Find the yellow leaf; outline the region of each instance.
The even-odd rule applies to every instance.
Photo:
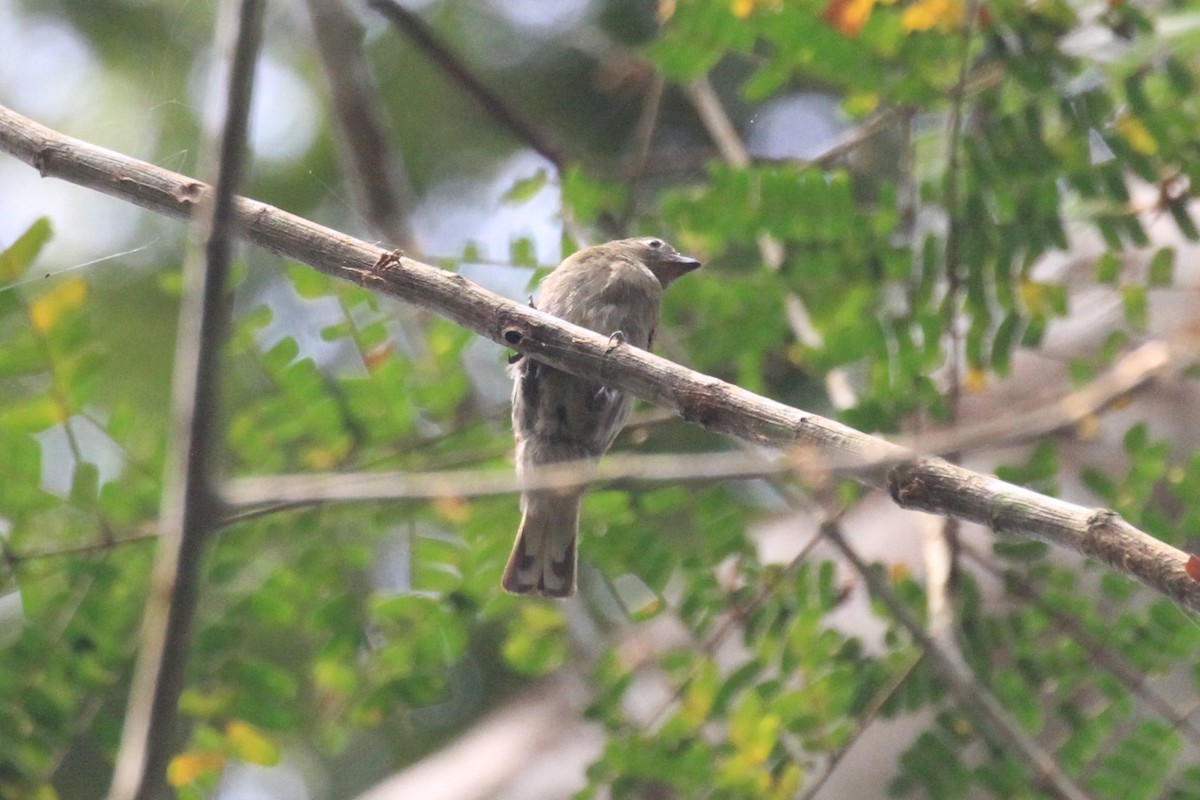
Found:
[[[846,97],[842,104],[843,110],[852,117],[859,117],[873,111],[879,106],[880,98],[879,94],[875,92],[857,92],[851,94]]]
[[[798,765],[791,763],[784,770],[777,780],[772,794],[781,800],[795,797],[798,793],[803,780],[804,774]]]
[[[1101,433],[1101,429],[1099,421],[1095,415],[1089,414],[1081,419],[1076,426],[1076,433],[1079,439],[1083,441],[1093,441],[1097,439]]]
[[[49,331],[63,315],[81,306],[87,297],[87,283],[81,278],[73,278],[64,281],[50,291],[33,301],[29,309],[29,316],[34,327],[40,334]]]
[[[335,658],[326,658],[317,662],[313,670],[314,681],[319,688],[325,692],[341,694],[348,694],[352,692],[356,685],[355,671]]]
[[[1046,294],[1043,284],[1026,280],[1021,283],[1018,288],[1018,294],[1027,309],[1034,314],[1043,314],[1047,307]]]
[[[441,497],[433,500],[432,506],[436,513],[448,522],[457,525],[461,525],[467,522],[471,517],[471,504],[461,497]]]
[[[234,720],[227,724],[225,732],[226,739],[235,755],[240,759],[249,763],[264,766],[274,766],[280,761],[280,746],[252,726],[240,720]]]
[[[234,699],[233,693],[228,690],[220,690],[206,693],[193,689],[186,689],[181,695],[179,701],[179,709],[189,716],[197,718],[209,718],[226,713]]]
[[[1115,131],[1136,151],[1145,155],[1155,155],[1158,151],[1158,145],[1156,140],[1141,120],[1134,116],[1126,114],[1119,117],[1114,124]]]
[[[988,382],[988,374],[986,370],[978,367],[970,367],[967,372],[964,384],[965,390],[970,393],[977,393],[986,389]]]
[[[962,24],[965,14],[963,0],[917,0],[917,2],[905,9],[902,19],[902,27],[906,32],[927,31],[935,27],[943,31],[953,30]]]
[[[707,719],[716,697],[719,681],[715,666],[712,662],[706,661],[701,663],[687,691],[684,695],[679,715],[691,728],[699,728]]]
[[[37,787],[30,796],[32,800],[59,800],[59,795],[54,787],[48,783],[44,783]]]
[[[875,4],[875,0],[831,0],[822,14],[822,19],[845,37],[854,37],[862,30],[869,18]]]
[[[202,751],[181,753],[172,759],[167,770],[167,779],[172,786],[177,788],[191,784],[205,775],[213,773],[221,769],[225,762],[225,756],[219,753]]]
[[[737,18],[746,18],[760,6],[773,10],[779,9],[782,5],[781,0],[732,0],[731,5],[732,12]]]
[[[663,24],[670,20],[674,15],[676,8],[676,0],[659,0],[657,8],[657,20],[659,24]]]

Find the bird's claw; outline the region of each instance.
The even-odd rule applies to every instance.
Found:
[[[623,331],[617,330],[610,335],[606,351],[606,355],[612,352],[621,345],[627,343],[627,339]]]

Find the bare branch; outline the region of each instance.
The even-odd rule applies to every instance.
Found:
[[[686,86],[684,90],[726,163],[737,168],[745,168],[751,164],[750,155],[707,77],[700,77]],[[808,347],[818,349],[823,346],[823,337],[813,325],[803,300],[793,291],[788,291],[785,299],[787,320],[797,341]],[[825,378],[827,394],[837,409],[851,408],[857,401],[849,379],[844,368],[830,369]],[[764,230],[757,237],[757,244],[763,264],[772,271],[778,272],[782,267],[786,254],[782,243]]]
[[[475,99],[487,114],[554,165],[559,172],[563,172],[570,159],[563,147],[546,132],[529,121],[492,89],[484,84],[437,36],[418,14],[405,8],[393,0],[367,0],[369,6],[380,13],[399,29],[453,80]]]
[[[325,503],[497,496],[532,490],[567,490],[607,481],[628,480],[677,483],[693,481],[709,482],[731,479],[752,479],[791,470],[794,466],[781,454],[725,453],[670,455],[613,455],[599,462],[580,460],[527,469],[519,480],[510,470],[480,469],[418,473],[406,472],[324,473],[283,475],[233,479],[225,484],[223,495],[231,509],[244,509],[267,503],[281,503],[292,507]]]
[[[872,723],[876,717],[890,699],[905,683],[925,657],[925,653],[917,652],[910,661],[894,674],[889,682],[880,688],[866,709],[856,721],[853,732],[845,743],[831,754],[823,770],[810,784],[805,786],[804,792],[797,800],[812,800],[832,776],[843,759]]]
[[[1150,674],[1129,662],[1105,640],[1094,633],[1078,619],[1045,598],[1033,581],[1016,571],[998,566],[995,557],[964,544],[962,551],[969,560],[1002,582],[1009,591],[1040,610],[1048,617],[1054,620],[1058,629],[1086,651],[1089,659],[1112,675],[1143,703],[1165,720],[1169,720],[1194,747],[1200,747],[1200,726],[1193,717],[1197,709],[1195,703],[1184,706],[1154,689],[1150,682]]]
[[[167,462],[159,541],[143,623],[140,647],[109,800],[147,800],[172,796],[166,780],[167,765],[174,752],[178,710],[198,593],[202,550],[205,537],[217,524],[221,505],[213,489],[220,436],[217,409],[221,374],[220,357],[230,311],[225,287],[238,219],[235,190],[244,168],[250,100],[262,29],[264,0],[226,0],[218,10],[217,51],[228,54],[212,85],[221,87],[221,138],[206,148],[207,161],[214,160],[215,190],[206,194],[194,217],[196,244],[184,268],[185,294],[180,316],[172,394],[174,425],[170,454]]]
[[[349,167],[345,170],[354,189],[361,212],[376,233],[409,252],[417,252],[416,243],[407,221],[412,204],[411,188],[399,153],[392,147],[392,138],[386,118],[382,113],[379,92],[362,50],[363,28],[342,0],[307,0],[318,50],[329,85],[341,149]]]
[[[1062,771],[1051,754],[1047,752],[1017,724],[986,688],[980,685],[956,651],[949,650],[926,631],[888,584],[846,542],[836,524],[827,523],[822,526],[825,536],[849,561],[866,583],[872,597],[882,602],[928,657],[959,705],[970,712],[983,728],[982,733],[997,746],[1020,760],[1038,785],[1059,797],[1071,800],[1085,800],[1091,796],[1073,783]]]
[[[1078,427],[1136,392],[1157,381],[1163,381],[1182,372],[1200,360],[1200,351],[1195,344],[1181,337],[1178,341],[1152,340],[1125,354],[1107,370],[1085,386],[1052,402],[1001,414],[977,423],[962,425],[940,432],[923,433],[903,443],[926,452],[945,453],[966,450],[977,451],[989,447],[1037,441]]]
[[[754,442],[781,445],[801,443],[828,453],[835,461],[854,460],[873,465],[906,462],[894,467],[871,466],[855,476],[864,486],[887,491],[902,506],[980,523],[997,532],[1045,541],[1097,559],[1192,610],[1200,611],[1200,583],[1186,575],[1187,554],[1128,525],[1113,512],[1064,502],[933,458],[919,458],[911,451],[820,416],[799,410],[629,346],[610,347],[608,338],[493,294],[458,275],[406,258],[390,258],[382,249],[244,197],[235,204],[240,231],[250,241],[272,252],[308,264],[329,275],[354,282],[423,307],[481,335],[572,374],[603,381],[670,410],[697,425]],[[66,137],[0,106],[0,147],[39,169],[42,175],[63,178],[163,213],[187,218],[209,190],[196,180]]]

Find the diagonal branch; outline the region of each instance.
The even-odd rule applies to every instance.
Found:
[[[752,164],[749,153],[708,78],[703,76],[685,86],[685,92],[726,163],[733,167],[743,169]],[[808,348],[820,349],[823,345],[823,338],[812,322],[804,302],[796,292],[789,290],[785,296],[786,318],[797,340]],[[845,368],[833,368],[825,375],[826,392],[834,407],[840,409],[850,408],[858,403]],[[764,231],[757,236],[757,244],[762,262],[770,271],[781,271],[786,255],[783,244],[769,233]]]
[[[513,106],[480,80],[437,36],[419,15],[394,0],[367,0],[368,5],[377,11],[402,32],[450,77],[472,97],[488,115],[553,164],[561,174],[570,159],[564,148],[547,133],[522,116]]]
[[[1129,525],[1114,512],[1082,506],[1046,496],[934,458],[922,458],[910,450],[817,415],[788,406],[626,345],[613,348],[608,338],[493,294],[460,276],[407,258],[391,257],[381,249],[257,201],[239,198],[234,206],[241,235],[268,251],[306,263],[329,275],[354,282],[427,309],[481,335],[565,371],[617,386],[708,429],[758,443],[809,445],[840,461],[860,459],[871,465],[854,477],[865,486],[888,492],[900,506],[984,524],[996,532],[1045,541],[1100,560],[1119,573],[1138,580],[1184,607],[1200,612],[1200,583],[1186,574],[1187,554]],[[0,148],[36,168],[45,176],[59,177],[171,216],[189,217],[209,190],[194,179],[67,137],[0,107]]]
[[[896,621],[909,632],[914,641],[930,659],[935,670],[946,683],[955,700],[978,721],[986,738],[1005,752],[1019,759],[1038,786],[1065,800],[1084,800],[1091,796],[1073,783],[1062,771],[1055,759],[1019,726],[986,688],[981,686],[955,649],[948,648],[927,631],[877,571],[873,570],[845,540],[836,523],[825,523],[822,527],[824,535],[849,561],[866,583],[871,597],[882,602]]]
[[[412,191],[400,155],[391,144],[391,133],[380,102],[378,87],[366,61],[362,46],[364,34],[363,27],[342,0],[306,0],[316,43],[327,80],[343,157],[348,162],[346,172],[357,197],[358,205],[373,231],[406,250],[416,251],[416,242],[407,219],[413,205]]]
[[[165,772],[174,753],[178,708],[199,592],[201,558],[205,537],[218,523],[221,505],[214,488],[220,438],[218,406],[221,369],[220,357],[230,311],[225,282],[231,262],[236,228],[241,221],[235,191],[243,172],[254,67],[261,41],[264,0],[225,0],[218,9],[217,50],[228,53],[212,82],[222,93],[216,116],[222,133],[206,147],[206,171],[215,174],[215,191],[205,192],[193,218],[197,242],[184,268],[185,294],[180,316],[172,390],[173,435],[166,469],[160,535],[143,622],[139,656],[133,678],[124,726],[109,800],[147,800],[171,796]]]

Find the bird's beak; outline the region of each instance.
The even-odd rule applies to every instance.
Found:
[[[701,261],[679,254],[674,254],[669,257],[661,260],[658,275],[664,287],[677,278],[701,267]]]

